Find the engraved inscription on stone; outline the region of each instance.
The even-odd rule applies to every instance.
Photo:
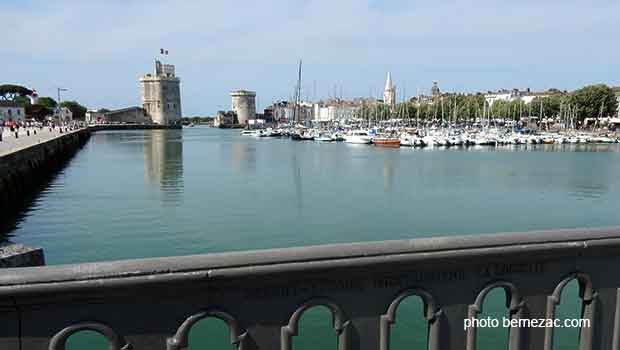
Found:
[[[373,288],[403,288],[424,282],[445,281],[461,281],[466,279],[465,271],[461,270],[457,271],[414,271],[403,274],[383,276],[378,276],[373,279]]]
[[[244,295],[248,298],[270,298],[293,297],[303,295],[318,295],[339,292],[344,292],[349,291],[360,292],[364,289],[362,280],[344,279],[311,279],[313,280],[293,281],[286,285],[280,285],[261,287],[252,287],[244,289]]]
[[[532,263],[492,263],[478,266],[479,277],[495,277],[508,275],[512,274],[523,273],[539,273],[544,272],[544,263],[540,262],[536,262]]]

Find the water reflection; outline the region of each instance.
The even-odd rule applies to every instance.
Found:
[[[387,194],[387,192],[392,192],[394,176],[394,160],[390,157],[392,156],[387,156],[391,158],[388,158],[384,159],[383,171],[384,185],[384,190]]]
[[[145,177],[148,183],[159,186],[163,194],[163,200],[164,204],[177,204],[181,201],[184,187],[183,178],[183,142],[182,131],[176,130],[153,130],[152,132],[145,134],[144,145],[144,149]]]
[[[256,147],[253,143],[243,142],[233,142],[232,145],[232,152],[231,156],[232,160],[233,168],[237,173],[242,174],[246,174],[249,172],[253,175],[256,171]]]
[[[296,205],[298,217],[301,216],[303,208],[303,196],[302,181],[302,177],[301,168],[297,158],[297,153],[294,149],[292,153],[291,165],[292,175],[294,187]]]

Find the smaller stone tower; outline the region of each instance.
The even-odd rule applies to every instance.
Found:
[[[250,119],[255,119],[256,115],[256,106],[255,101],[256,93],[252,91],[242,90],[235,90],[230,93],[232,100],[232,111],[236,112],[238,121],[238,123],[242,125],[246,125]]]

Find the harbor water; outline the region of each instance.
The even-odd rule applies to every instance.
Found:
[[[180,130],[161,130],[98,132],[18,218],[11,219],[0,238],[44,248],[47,264],[57,264],[333,243],[411,238],[428,236],[620,225],[620,145],[533,145],[436,149],[386,148],[374,146],[241,136],[238,131],[197,127]],[[400,310],[392,341],[394,349],[423,348],[426,334],[420,302],[414,299]],[[319,308],[304,316],[301,334],[296,340],[295,349],[335,348],[328,312]],[[192,350],[219,342],[216,348],[231,348],[222,325],[207,320],[193,334]],[[484,349],[504,348],[506,329],[484,330]],[[501,292],[495,292],[484,312],[499,317],[506,314]],[[557,349],[576,349],[576,330],[566,330]],[[575,317],[579,317],[579,306],[575,303],[563,305]],[[87,336],[75,338],[75,343],[91,342]],[[565,292],[577,295],[576,285]]]

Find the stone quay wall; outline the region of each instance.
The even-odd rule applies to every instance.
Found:
[[[15,206],[28,192],[37,187],[36,185],[73,156],[89,139],[90,129],[80,129],[41,143],[37,143],[0,157],[0,208],[2,212],[15,210]]]
[[[65,133],[59,136],[39,143],[33,140],[33,144],[0,156],[0,213],[9,214],[17,212],[21,209],[24,203],[24,198],[35,195],[40,186],[66,162],[86,143],[90,136],[90,130],[87,128]],[[20,244],[6,244],[0,246],[0,268],[35,266],[45,265],[43,249],[27,247]]]

